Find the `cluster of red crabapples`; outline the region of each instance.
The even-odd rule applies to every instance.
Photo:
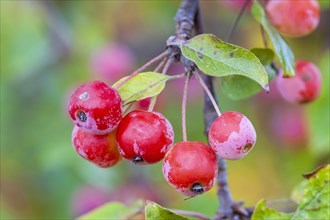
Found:
[[[200,142],[184,141],[174,144],[174,132],[171,124],[162,114],[152,111],[134,110],[122,117],[122,100],[117,90],[100,81],[93,81],[84,84],[76,89],[69,100],[68,111],[75,124],[72,134],[72,143],[77,153],[82,157],[100,167],[111,167],[118,163],[122,157],[136,164],[152,164],[163,160],[163,173],[166,180],[178,191],[188,196],[194,196],[207,191],[212,187],[218,172],[216,153],[220,158],[235,160],[244,157],[252,148],[256,141],[256,133],[250,121],[243,115],[237,112],[225,112],[213,122],[209,134],[209,140],[210,146]]]

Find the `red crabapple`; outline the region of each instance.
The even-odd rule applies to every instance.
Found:
[[[231,111],[233,112],[225,112],[213,122],[210,128],[208,137],[210,145],[217,155],[224,159],[232,160],[236,160],[241,158],[245,156],[253,147],[256,141],[256,133],[254,128],[252,124],[247,117],[240,113]]]
[[[109,81],[114,82],[118,80],[129,73],[129,71],[133,68],[134,64],[134,57],[132,53],[128,47],[122,44],[116,43],[111,44],[107,45],[102,48],[94,53],[91,59],[91,72],[100,77],[104,79]]]
[[[132,161],[133,163],[144,164],[151,164],[162,160],[165,154],[173,144],[174,140],[174,134],[172,126],[168,120],[161,114],[156,112],[150,112],[139,110],[135,110],[126,115],[119,124],[116,137],[120,153],[125,158]]]
[[[111,167],[115,165],[120,161],[121,157],[119,152],[117,146],[115,139],[115,130],[109,134],[103,135],[94,135],[84,131],[77,126],[75,126],[72,133],[72,141],[75,151],[83,158],[91,162],[100,167],[106,168]]]
[[[321,75],[319,70],[316,65],[310,62],[301,60],[296,62],[296,73],[294,77],[288,78],[283,78],[279,77],[276,81],[278,89],[283,98],[292,103],[306,103],[314,100],[318,97],[320,93],[321,83]]]
[[[151,102],[151,98],[149,97],[138,101],[138,106],[143,109],[147,109],[149,106]]]
[[[320,9],[317,0],[270,0],[265,7],[271,22],[277,29],[280,32],[284,35],[291,37],[301,37],[309,34],[316,29],[320,19]]]
[[[270,123],[272,135],[278,144],[276,145],[290,149],[297,149],[305,147],[308,142],[309,134],[307,119],[304,110],[303,106],[290,105],[284,106],[286,105],[282,106],[271,114],[271,119]]]
[[[99,81],[93,81],[84,84],[77,88],[74,92],[70,98],[68,107],[68,111],[72,119],[77,126],[90,133],[95,134],[103,135],[104,134],[109,133],[115,129],[119,123],[122,117],[122,112],[121,99],[119,93],[114,89],[110,87],[103,82]]]
[[[172,186],[179,192],[187,196],[193,196],[201,194],[209,190],[213,185],[218,173],[217,159],[215,154],[213,150],[207,145],[201,142],[180,142],[176,144],[169,150],[165,156],[162,168],[164,177],[168,183]]]

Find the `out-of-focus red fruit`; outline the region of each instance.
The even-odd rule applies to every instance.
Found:
[[[262,100],[260,101],[264,101],[267,103],[281,102],[282,101],[284,102],[283,98],[280,93],[277,86],[277,82],[276,81],[280,78],[281,78],[283,74],[283,70],[280,70],[280,72],[273,80],[269,85],[270,91],[268,92],[264,91],[266,90],[261,90],[256,96],[256,98]]]
[[[277,112],[275,110],[271,116],[270,127],[271,125],[271,133],[274,138],[279,145],[283,147],[290,148],[296,148],[305,147],[308,140],[308,127],[305,114],[304,113],[303,108],[295,106],[284,106],[281,108],[277,108]]]
[[[166,101],[165,99],[167,94],[166,93],[162,93],[158,95],[156,101],[154,108],[154,110],[159,111],[161,111],[165,106],[166,108]],[[148,110],[150,104],[152,99],[151,97],[138,101],[136,104],[137,108],[143,110]]]
[[[72,119],[77,126],[90,133],[95,134],[101,135],[109,133],[115,129],[119,123],[122,117],[122,107],[121,98],[118,92],[114,89],[109,86],[105,83],[100,81],[93,81],[84,84],[77,88],[74,92],[70,98],[68,106],[68,111]]]
[[[293,37],[301,37],[309,34],[315,30],[319,23],[320,17],[320,9],[317,0],[270,0],[266,6],[266,10],[268,15],[271,22],[277,29],[281,33],[286,36]]]
[[[121,78],[129,74],[132,70],[134,66],[135,60],[133,54],[130,49],[126,46],[122,44],[116,43],[111,43],[113,44],[106,45],[102,48],[97,51],[92,55],[91,62],[91,72],[97,76],[101,77],[101,78],[110,82],[115,82]]]
[[[107,192],[101,189],[94,186],[84,186],[77,189],[72,196],[71,201],[71,210],[73,217],[77,217],[87,213],[96,208],[109,201],[110,199],[110,194]]]
[[[146,110],[146,108],[147,110],[151,102],[151,98],[149,97],[150,98],[146,98],[142,100],[138,101],[138,103],[139,107]]]
[[[302,60],[296,62],[296,73],[294,77],[289,78],[285,78],[279,77],[276,81],[278,89],[284,99],[291,103],[305,103],[310,102],[314,100],[319,96],[321,88],[321,75],[319,70],[316,65],[310,62],[306,61],[300,61]]]

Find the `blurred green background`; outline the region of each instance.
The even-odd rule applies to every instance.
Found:
[[[164,50],[166,39],[175,32],[174,16],[179,5],[180,1],[12,1],[1,0],[1,28],[0,32],[1,40],[1,192],[1,219],[58,219],[71,218],[80,214],[90,206],[110,200],[120,200],[129,204],[139,197],[153,200],[168,208],[195,210],[212,217],[217,208],[216,187],[206,194],[187,200],[168,185],[162,176],[161,163],[149,166],[135,166],[123,159],[118,166],[108,169],[101,169],[83,160],[75,153],[71,144],[71,133],[73,125],[66,111],[67,101],[72,91],[81,83],[99,78],[93,71],[91,62],[93,54],[110,44],[119,43],[127,46],[135,58],[128,74]],[[318,29],[309,36],[297,39],[287,39],[297,58],[310,60],[316,64],[322,72],[323,82],[321,96],[316,102],[302,106],[292,106],[277,97],[261,94],[243,101],[232,101],[222,94],[217,80],[215,84],[222,111],[232,110],[239,111],[248,116],[255,126],[258,136],[258,141],[253,151],[245,159],[228,162],[230,188],[235,200],[244,200],[248,206],[253,206],[260,199],[274,200],[289,197],[292,187],[302,179],[301,174],[310,171],[329,160],[329,0],[320,1],[322,6],[321,21]],[[201,10],[205,31],[224,39],[239,10],[221,1],[201,1]],[[181,141],[181,90],[169,83],[158,101],[156,109],[163,113],[173,124],[177,141]],[[203,134],[202,96],[195,93],[201,91],[198,86],[190,89],[187,117],[188,129],[188,139],[207,142]],[[247,12],[239,24],[230,42],[250,49],[263,46],[258,25]],[[111,83],[115,82],[110,79],[104,79]],[[296,118],[290,122],[291,116]]]

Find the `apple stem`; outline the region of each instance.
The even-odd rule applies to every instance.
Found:
[[[186,112],[187,96],[188,91],[190,76],[190,74],[189,71],[186,77],[184,88],[183,94],[182,105],[182,125],[183,141],[186,142],[187,140],[186,123]]]
[[[156,57],[152,59],[145,64],[141,67],[135,71],[126,78],[116,86],[114,88],[118,90],[121,86],[133,77],[144,70],[148,67],[156,62],[161,60],[166,57],[171,53],[169,52],[171,51],[167,50],[165,51]]]
[[[163,67],[167,61],[168,59],[168,57],[167,57],[163,58],[163,59],[155,69],[154,72],[160,72],[160,71]]]
[[[212,94],[201,77],[197,71],[195,71],[194,74],[198,80],[201,85],[208,96],[218,116],[221,116],[221,113],[216,101],[213,96]]]
[[[265,32],[265,31],[262,25],[260,25],[260,29],[263,42],[263,43],[266,49],[267,47],[268,49],[268,45],[267,38]]]
[[[153,96],[155,97],[152,97],[149,104],[148,111],[151,112],[153,111],[157,100],[157,96]]]
[[[167,61],[162,71],[162,74],[167,74],[168,71],[171,66],[175,61],[173,57],[170,57]]]
[[[240,11],[229,31],[227,37],[226,36],[226,41],[229,42],[239,22],[242,16],[250,1],[251,0],[246,0],[244,4],[240,10]]]

